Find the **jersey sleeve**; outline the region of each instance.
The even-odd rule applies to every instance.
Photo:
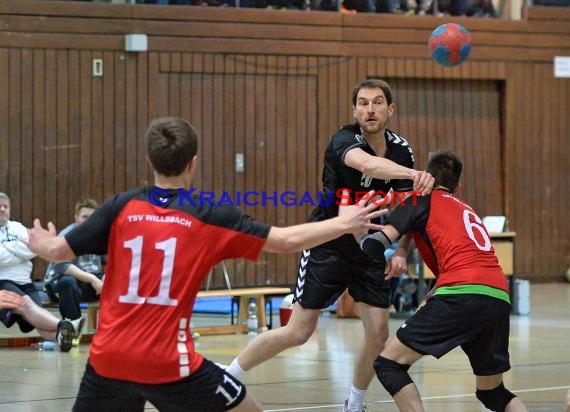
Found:
[[[352,149],[358,147],[362,147],[365,145],[361,138],[357,137],[356,132],[350,127],[343,127],[334,135],[331,142],[331,146],[334,152],[340,160],[344,163],[345,157],[348,152]]]
[[[217,238],[213,239],[216,246],[220,251],[224,259],[239,258],[245,258],[251,260],[256,260],[264,245],[270,230],[270,226],[258,222],[235,207],[227,206],[220,206],[212,209],[212,213],[208,223],[217,226],[221,229],[217,234]]]
[[[420,196],[414,194],[405,199],[401,205],[397,206],[393,212],[388,216],[388,223],[395,227],[400,234],[404,234],[413,231],[422,232],[426,227],[429,214],[430,196],[432,195]]]
[[[112,224],[115,218],[128,201],[132,199],[140,190],[136,190],[115,195],[106,201],[84,222],[80,225],[76,227],[64,236],[70,247],[76,256],[87,254],[93,254],[102,255],[107,253],[108,242]]]

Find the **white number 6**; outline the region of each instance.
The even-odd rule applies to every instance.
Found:
[[[483,251],[489,251],[491,248],[491,241],[486,231],[482,225],[482,220],[474,213],[468,210],[464,210],[463,214],[463,218],[466,231],[471,240],[474,242],[477,248]],[[474,230],[475,228],[481,235],[484,241],[483,245],[479,244],[475,237]],[[475,221],[476,222],[472,222],[470,218],[472,216]]]

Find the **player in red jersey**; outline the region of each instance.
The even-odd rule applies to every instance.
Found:
[[[364,235],[360,241],[361,247],[368,255],[381,256],[389,245],[404,233],[411,233],[423,258],[437,278],[435,289],[426,303],[399,328],[397,333],[374,363],[374,368],[381,383],[393,397],[400,410],[410,412],[423,411],[423,406],[417,389],[407,371],[411,365],[425,355],[433,355],[438,359],[459,345],[466,352],[476,378],[476,396],[489,410],[514,412],[528,411],[521,400],[504,387],[502,374],[510,369],[508,348],[510,303],[508,285],[494,252],[489,235],[480,218],[470,206],[455,196],[462,169],[462,162],[456,154],[448,151],[438,151],[431,156],[426,169],[435,179],[434,190],[430,195],[407,200],[390,214],[388,224],[379,232]]]
[[[147,132],[147,155],[154,169],[155,186],[141,188],[118,194],[108,200],[85,222],[63,237],[56,237],[52,223],[45,231],[37,218],[30,232],[29,248],[49,261],[67,260],[87,253],[108,254],[108,263],[101,298],[98,329],[91,346],[89,359],[73,411],[142,411],[147,400],[160,410],[177,411],[199,410],[220,411],[262,411],[258,403],[241,382],[195,352],[189,329],[195,299],[203,280],[215,264],[224,259],[239,258],[256,259],[262,250],[279,253],[289,253],[319,244],[345,234],[379,227],[369,221],[384,213],[362,203],[345,208],[347,215],[325,221],[281,228],[273,227],[257,222],[234,207],[202,204],[198,195],[189,192],[197,160],[197,135],[190,124],[179,118],[161,118],[153,121]]]

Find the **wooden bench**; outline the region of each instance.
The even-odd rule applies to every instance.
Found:
[[[229,325],[222,325],[191,328],[193,331],[205,335],[219,334],[242,333],[247,332],[247,309],[250,298],[254,298],[256,302],[258,324],[259,328],[263,328],[268,327],[266,309],[266,298],[273,296],[278,296],[290,294],[291,292],[290,288],[284,287],[254,287],[246,288],[201,291],[196,295],[200,298],[217,297],[230,297],[239,299],[237,318],[237,323]],[[88,342],[97,326],[99,302],[97,301],[87,303],[87,326],[82,337],[82,342]],[[50,308],[58,307],[58,303],[54,303],[50,301],[45,301],[42,306]]]
[[[259,328],[263,328],[268,327],[266,309],[266,298],[273,296],[278,296],[290,294],[291,292],[290,288],[284,287],[254,287],[250,288],[245,288],[216,290],[200,291],[197,296],[200,298],[215,297],[226,297],[239,298],[239,304],[236,324],[220,326],[198,327],[191,329],[203,335],[234,333],[243,333],[248,331],[246,326],[248,305],[251,298],[254,298],[256,302],[258,325]]]

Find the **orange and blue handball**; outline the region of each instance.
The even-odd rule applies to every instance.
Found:
[[[428,46],[430,55],[437,63],[447,67],[457,66],[464,62],[469,57],[471,49],[471,36],[468,30],[459,24],[453,23],[447,23],[439,26],[432,32],[428,42]]]

